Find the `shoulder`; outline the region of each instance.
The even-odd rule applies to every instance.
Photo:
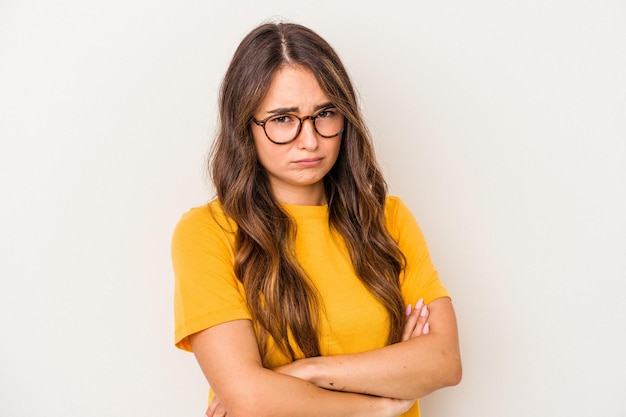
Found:
[[[423,238],[421,229],[416,219],[408,207],[399,197],[393,196],[388,196],[386,200],[385,209],[385,218],[386,226],[390,234],[398,241],[404,241],[406,238],[422,240]]]
[[[236,229],[236,225],[232,219],[226,214],[218,200],[214,200],[206,204],[193,208],[183,214],[175,227],[173,235],[173,244],[187,244],[205,240],[212,237],[225,237],[234,236]]]
[[[225,212],[222,206],[218,200],[212,200],[212,201],[204,205],[192,208],[183,214],[176,227],[203,226],[217,226],[231,228],[235,226],[234,222]]]
[[[385,203],[385,216],[388,227],[389,226],[396,223],[396,222],[405,220],[408,217],[412,219],[413,217],[410,211],[403,201],[399,197],[395,196],[387,196]]]
[[[397,207],[404,204],[400,198],[401,197],[395,196],[388,196],[386,197],[385,206],[385,212],[388,213],[397,209]]]

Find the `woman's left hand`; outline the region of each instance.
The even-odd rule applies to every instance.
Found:
[[[422,335],[428,334],[430,330],[428,320],[429,312],[428,308],[424,303],[423,299],[419,299],[414,308],[409,304],[406,309],[406,321],[404,327],[402,338],[403,342]]]

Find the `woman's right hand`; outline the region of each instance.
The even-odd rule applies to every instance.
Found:
[[[388,406],[386,407],[389,411],[388,417],[397,417],[409,410],[412,407],[416,400],[411,400],[393,399],[380,397],[380,400],[386,402]],[[229,416],[216,395],[211,402],[205,413],[205,417],[227,417]]]
[[[227,417],[227,413],[226,411],[219,400],[217,396],[214,396],[214,397],[210,404],[205,413],[205,417]]]
[[[406,400],[385,398],[381,397],[379,400],[387,402],[389,412],[388,417],[397,417],[407,411],[412,407],[416,400]],[[214,397],[205,413],[205,417],[227,417],[229,416],[217,397]]]
[[[424,303],[423,299],[419,299],[414,308],[409,304],[406,308],[406,321],[404,327],[402,338],[402,341],[406,341],[410,339],[424,335],[429,333],[428,315],[429,315],[428,307]]]
[[[397,417],[406,412],[413,406],[416,400],[393,399],[381,397],[381,401],[382,400],[388,401],[389,405],[389,410],[390,412],[389,417]]]

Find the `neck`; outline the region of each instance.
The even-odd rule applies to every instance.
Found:
[[[274,189],[274,195],[278,202],[282,204],[314,206],[322,206],[327,204],[324,188],[322,183],[318,183],[313,187],[298,187],[298,189],[282,189],[278,190]]]

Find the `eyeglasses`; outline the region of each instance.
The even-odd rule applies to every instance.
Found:
[[[332,138],[341,134],[344,129],[344,116],[334,107],[324,108],[314,115],[301,117],[292,113],[285,113],[273,115],[259,121],[253,117],[252,121],[259,126],[263,127],[266,137],[272,142],[276,144],[287,144],[292,142],[297,138],[301,131],[303,123],[309,118],[312,122],[315,130],[322,138]]]

